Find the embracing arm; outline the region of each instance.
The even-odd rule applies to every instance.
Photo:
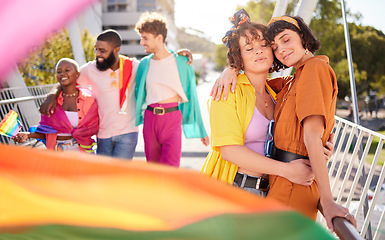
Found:
[[[62,90],[62,86],[58,83],[54,85],[54,86],[51,90],[47,95],[46,99],[44,101],[41,105],[39,109],[40,113],[49,116],[54,112],[56,105],[56,99],[59,95]]]
[[[189,59],[187,63],[189,64],[187,65],[191,65],[193,60],[193,57],[191,51],[189,49],[183,48],[185,49],[181,49],[177,50],[176,54],[177,53],[179,55],[188,57],[188,59]]]
[[[45,138],[45,134],[44,133],[32,132],[19,132],[13,139],[15,142],[20,143],[24,143],[28,138],[43,139]]]
[[[211,95],[213,100],[219,101],[223,91],[223,99],[226,100],[228,95],[229,86],[231,83],[231,92],[235,93],[234,92],[236,88],[237,78],[238,73],[237,72],[234,68],[227,67],[221,74],[217,79],[213,86],[211,91],[210,94]]]
[[[332,219],[337,216],[344,218],[345,214],[349,211],[347,209],[334,202],[330,186],[327,168],[325,160],[323,147],[321,139],[324,131],[324,118],[318,115],[316,116],[311,116],[307,117],[303,120],[304,134],[304,142],[310,158],[311,166],[318,184],[320,195],[320,202],[323,210],[323,214],[327,223],[327,225],[333,232]],[[356,226],[356,222],[353,216],[350,215],[346,217],[354,226]]]
[[[273,159],[268,158],[248,148],[243,145],[228,145],[219,147],[222,157],[226,160],[236,165],[240,168],[260,173],[276,175],[286,178],[291,182],[307,186],[311,184],[312,181],[308,181],[309,179],[313,179],[313,174],[308,160],[303,159],[299,159],[288,163],[277,161]]]

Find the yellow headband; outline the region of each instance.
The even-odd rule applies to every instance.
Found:
[[[288,16],[282,16],[280,17],[274,17],[269,21],[268,25],[269,25],[275,22],[280,21],[285,21],[294,25],[299,29],[300,29],[300,28],[297,21],[294,19]]]

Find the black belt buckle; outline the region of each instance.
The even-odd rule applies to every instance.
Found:
[[[248,175],[243,173],[237,172],[236,176],[234,180],[238,187],[241,187],[244,175],[246,178],[245,183],[243,187],[254,188],[261,191],[266,192],[269,190],[269,182],[268,178],[264,177],[257,177]]]
[[[161,107],[154,107],[153,112],[155,115],[164,115],[165,113],[165,109]]]

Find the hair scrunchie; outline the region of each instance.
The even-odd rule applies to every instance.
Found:
[[[225,35],[222,39],[222,41],[228,49],[230,47],[229,45],[229,41],[234,32],[238,29],[238,27],[246,22],[250,22],[250,18],[247,12],[242,8],[234,14],[231,20],[231,22],[233,25],[229,31],[227,31]]]

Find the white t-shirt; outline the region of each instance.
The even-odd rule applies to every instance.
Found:
[[[169,54],[171,55],[161,60],[157,60],[151,59],[150,61],[149,68],[146,80],[146,88],[147,94],[146,101],[147,105],[159,102],[173,97],[179,94],[180,98],[180,102],[187,102],[188,100],[182,86],[180,79],[176,61],[174,54]]]
[[[135,112],[136,107],[135,94],[135,79],[139,61],[133,58],[132,73],[127,98],[128,104],[124,114],[120,113],[119,94],[119,69],[113,72],[111,68],[104,71],[99,71],[96,67],[96,61],[89,62],[80,68],[80,75],[77,81],[78,84],[83,87],[90,87],[94,95],[98,105],[99,117],[100,118],[99,129],[97,136],[99,138],[110,138],[115,136],[138,131],[138,127],[135,126]]]

